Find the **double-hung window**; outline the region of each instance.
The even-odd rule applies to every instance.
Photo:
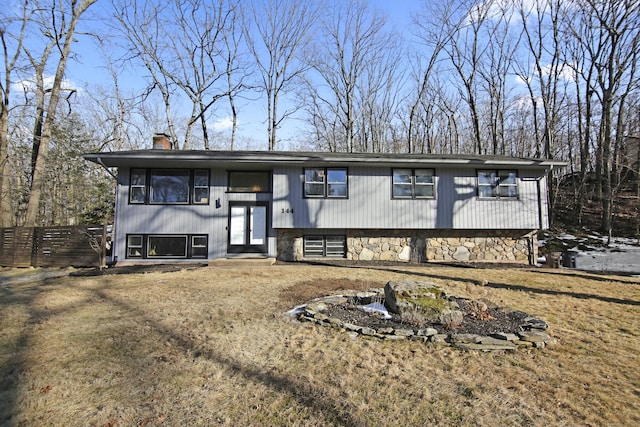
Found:
[[[511,199],[517,199],[518,195],[517,176],[517,172],[514,170],[480,170],[477,172],[478,182],[478,198]]]
[[[209,170],[193,170],[193,189],[192,202],[195,204],[207,204],[209,201]]]
[[[130,203],[145,203],[146,199],[146,178],[147,174],[145,169],[132,169],[130,179],[130,186],[129,199]]]
[[[348,174],[346,168],[304,168],[304,196],[312,198],[348,198]]]
[[[392,171],[393,178],[392,189],[392,197],[400,199],[435,198],[435,171],[432,169],[419,169],[399,168]]]
[[[203,169],[132,169],[130,177],[129,200],[130,204],[209,204],[209,170]]]

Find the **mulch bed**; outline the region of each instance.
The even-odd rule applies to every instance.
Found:
[[[470,311],[464,312],[465,305],[462,299],[453,299],[458,302],[464,314],[462,325],[454,328],[446,328],[443,324],[435,323],[423,325],[419,327],[403,322],[400,315],[389,313],[392,319],[383,319],[379,316],[368,313],[352,304],[333,305],[323,312],[326,316],[337,318],[344,322],[375,329],[390,327],[397,329],[422,329],[428,327],[436,328],[439,333],[459,333],[483,335],[487,336],[498,333],[516,333],[521,330],[521,325],[528,314],[520,311],[514,311],[504,310],[496,307],[487,309],[488,318],[484,320],[476,316]]]

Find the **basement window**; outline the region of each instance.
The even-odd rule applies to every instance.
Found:
[[[166,236],[152,235],[147,237],[147,258],[187,258],[187,236]]]
[[[133,234],[127,236],[126,258],[142,258],[146,259],[163,258],[208,258],[208,235],[155,235]]]
[[[304,236],[304,257],[321,257],[344,258],[346,255],[346,236],[342,235],[314,235],[312,236]]]

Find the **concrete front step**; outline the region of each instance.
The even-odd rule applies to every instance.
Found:
[[[207,265],[214,266],[270,266],[275,264],[277,258],[269,257],[234,257],[232,258],[220,258],[209,261]]]

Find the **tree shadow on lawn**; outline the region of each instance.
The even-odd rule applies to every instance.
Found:
[[[630,300],[578,292],[572,292],[539,288],[521,285],[505,283],[487,282],[485,286],[498,289],[503,289],[521,291],[547,295],[566,296],[581,299],[594,299],[610,303],[635,306],[640,306],[640,301]],[[387,271],[412,276],[418,276],[426,278],[434,278],[444,280],[453,280],[465,282],[471,282],[472,280],[468,278],[458,277],[447,275],[441,275],[430,273],[425,273],[414,271],[409,271],[386,266],[382,267],[373,265],[362,265],[342,263],[327,263],[312,261],[301,261],[310,265],[322,265],[335,267],[354,268],[362,268],[376,270]],[[619,283],[635,285],[637,283],[631,281],[609,280],[595,276],[579,275],[575,276],[596,281],[614,281]],[[471,266],[453,265],[442,265],[429,263],[426,267],[435,267],[440,266],[444,267],[469,268],[473,269],[478,267]],[[534,274],[555,274],[539,271],[527,270]],[[409,264],[413,267],[421,267],[417,264]]]
[[[73,302],[69,308],[65,307],[58,309],[47,308],[43,310],[35,308],[35,300],[43,293],[49,291],[48,286],[57,284],[53,281],[66,274],[57,274],[47,278],[46,276],[32,277],[28,280],[19,280],[12,283],[3,284],[0,299],[4,310],[11,306],[25,307],[28,315],[23,324],[18,326],[21,331],[13,343],[9,343],[13,351],[7,351],[12,354],[7,361],[0,367],[0,425],[11,425],[16,422],[11,420],[19,411],[20,386],[24,389],[26,385],[21,383],[29,369],[27,362],[29,358],[29,350],[33,340],[33,329],[36,325],[47,322],[47,320],[76,307],[78,302]],[[49,391],[45,388],[39,391],[43,394]],[[87,299],[86,303],[90,303]]]
[[[151,326],[152,330],[173,343],[185,353],[197,357],[204,357],[227,368],[232,375],[239,375],[250,381],[258,382],[275,391],[292,396],[299,404],[308,408],[333,425],[351,426],[360,424],[359,420],[353,417],[348,403],[335,401],[325,396],[321,390],[315,388],[304,380],[266,372],[236,360],[222,351],[217,351],[200,344],[194,339],[183,335],[159,323],[135,306],[126,302],[109,296],[105,290],[98,288],[76,287],[84,292],[89,292],[92,296],[80,302],[80,306],[84,304],[95,304],[96,299],[117,309],[124,310],[139,322]],[[22,288],[14,293],[3,287],[2,303],[27,306],[29,316],[21,328],[22,332],[16,340],[16,349],[12,357],[0,369],[0,425],[12,424],[20,411],[19,397],[26,384],[21,384],[30,368],[27,363],[33,338],[32,333],[33,327],[54,317],[79,308],[78,301],[73,302],[69,307],[41,310],[33,308],[35,299],[43,291],[41,287],[47,285],[48,279],[27,289]],[[133,374],[140,376],[140,366],[130,368]],[[135,356],[129,351],[124,353],[131,357]],[[141,402],[138,409],[144,409]],[[75,286],[71,282],[65,286]]]
[[[303,379],[297,379],[282,375],[277,375],[252,367],[233,358],[222,351],[217,351],[199,343],[194,339],[179,333],[157,322],[143,311],[133,305],[108,295],[103,289],[92,289],[96,296],[105,303],[126,311],[143,323],[150,325],[153,331],[165,337],[181,349],[185,354],[189,354],[193,357],[202,357],[225,367],[234,375],[239,375],[250,381],[258,382],[278,392],[290,395],[300,404],[321,415],[321,418],[327,419],[334,425],[352,426],[361,424],[351,414],[352,410],[348,407],[340,408],[344,403],[333,401],[323,395],[322,390],[317,390]]]

